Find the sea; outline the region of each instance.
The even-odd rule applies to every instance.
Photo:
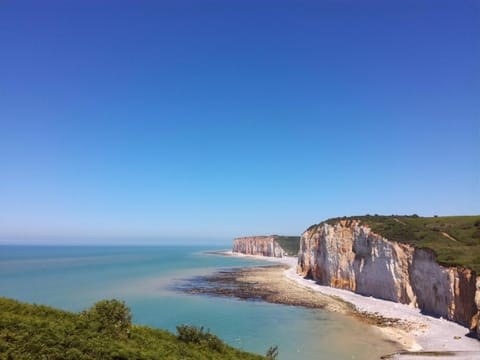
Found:
[[[0,296],[11,298],[30,303],[43,304],[66,310],[78,312],[86,309],[99,300],[114,298],[124,300],[131,309],[134,323],[165,329],[175,333],[177,325],[186,324],[201,326],[222,338],[228,344],[247,351],[264,354],[270,346],[278,345],[280,360],[302,359],[307,360],[371,360],[396,351],[395,345],[381,339],[376,331],[369,326],[345,316],[319,309],[313,309],[248,300],[204,295],[191,295],[178,290],[181,284],[201,276],[225,269],[272,263],[244,258],[224,256],[212,253],[222,248],[213,246],[159,246],[155,247],[117,246],[4,246],[0,247]]]

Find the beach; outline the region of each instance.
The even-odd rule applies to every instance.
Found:
[[[467,336],[469,332],[467,328],[453,322],[440,318],[433,317],[422,314],[419,309],[406,305],[361,295],[348,291],[320,285],[312,280],[305,279],[296,273],[297,258],[293,257],[274,258],[246,255],[226,251],[223,255],[247,257],[270,261],[284,266],[274,266],[269,270],[265,270],[260,267],[255,271],[241,273],[245,283],[254,283],[257,288],[264,286],[268,292],[276,294],[262,297],[263,300],[268,301],[310,307],[321,307],[331,311],[340,312],[350,315],[375,327],[380,335],[389,341],[395,342],[405,352],[391,357],[393,359],[421,359],[418,355],[408,354],[408,352],[436,352],[429,355],[435,355],[435,359],[447,358],[464,359],[471,359],[480,358],[480,341]]]

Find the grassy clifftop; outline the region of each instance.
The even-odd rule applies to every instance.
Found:
[[[449,266],[462,266],[469,267],[480,275],[480,216],[420,217],[416,215],[408,216],[395,216],[368,215],[329,219],[324,223],[333,224],[341,220],[357,220],[370,227],[376,233],[390,240],[410,244],[418,248],[427,248],[436,252],[438,263]]]
[[[200,329],[180,325],[178,337],[166,331],[142,326],[131,325],[129,310],[124,304],[115,300],[107,300],[99,302],[91,309],[80,314],[67,312],[44,306],[27,304],[0,297],[0,360],[10,359],[21,360],[45,359],[84,360],[95,359],[116,360],[191,359],[199,360],[203,359],[260,360],[265,357],[240,351],[224,344],[219,338]]]

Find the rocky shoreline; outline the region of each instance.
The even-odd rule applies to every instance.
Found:
[[[301,306],[309,308],[325,308],[332,311],[349,312],[351,308],[345,302],[333,299],[330,297],[300,286],[291,281],[286,282],[283,274],[290,266],[283,264],[278,265],[245,267],[221,271],[208,276],[198,277],[187,286],[183,288],[183,291],[190,294],[200,294],[218,296],[234,297],[245,300],[260,300],[273,303],[297,306]]]
[[[217,253],[217,255],[240,256],[272,261],[272,266],[257,266],[224,270],[210,276],[198,277],[180,290],[190,294],[203,294],[213,296],[223,296],[255,301],[265,301],[273,303],[322,309],[342,313],[378,328],[385,340],[396,344],[400,352],[387,359],[420,359],[433,352],[437,359],[471,359],[480,354],[480,345],[477,340],[467,338],[468,329],[452,322],[424,315],[417,309],[405,305],[356,294],[349,291],[318,285],[314,281],[305,279],[296,273],[297,258],[274,258],[236,254],[229,252]],[[425,351],[424,355],[419,351]]]
[[[393,327],[405,330],[409,330],[415,325],[397,318],[390,318],[377,314],[357,310],[352,304],[335,297],[326,295],[300,285],[284,276],[284,272],[290,268],[287,264],[265,266],[245,267],[219,271],[211,275],[197,277],[187,285],[180,288],[184,293],[216,296],[233,297],[244,300],[257,301],[259,300],[277,304],[296,306],[314,309],[324,309],[348,315],[368,324],[383,327]]]

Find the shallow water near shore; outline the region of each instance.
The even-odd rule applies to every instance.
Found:
[[[382,340],[371,327],[342,315],[321,310],[265,303],[260,301],[244,301],[235,299],[200,295],[189,295],[173,290],[176,284],[199,275],[205,275],[223,268],[263,264],[256,260],[210,254],[206,250],[217,250],[211,247],[114,247],[0,246],[0,295],[28,302],[45,304],[72,311],[81,311],[100,299],[113,297],[124,300],[131,307],[135,323],[167,329],[174,332],[177,324],[192,324],[208,328],[228,343],[242,349],[263,354],[272,345],[279,345],[280,359],[365,360],[377,359],[380,355],[395,352],[396,346]]]

